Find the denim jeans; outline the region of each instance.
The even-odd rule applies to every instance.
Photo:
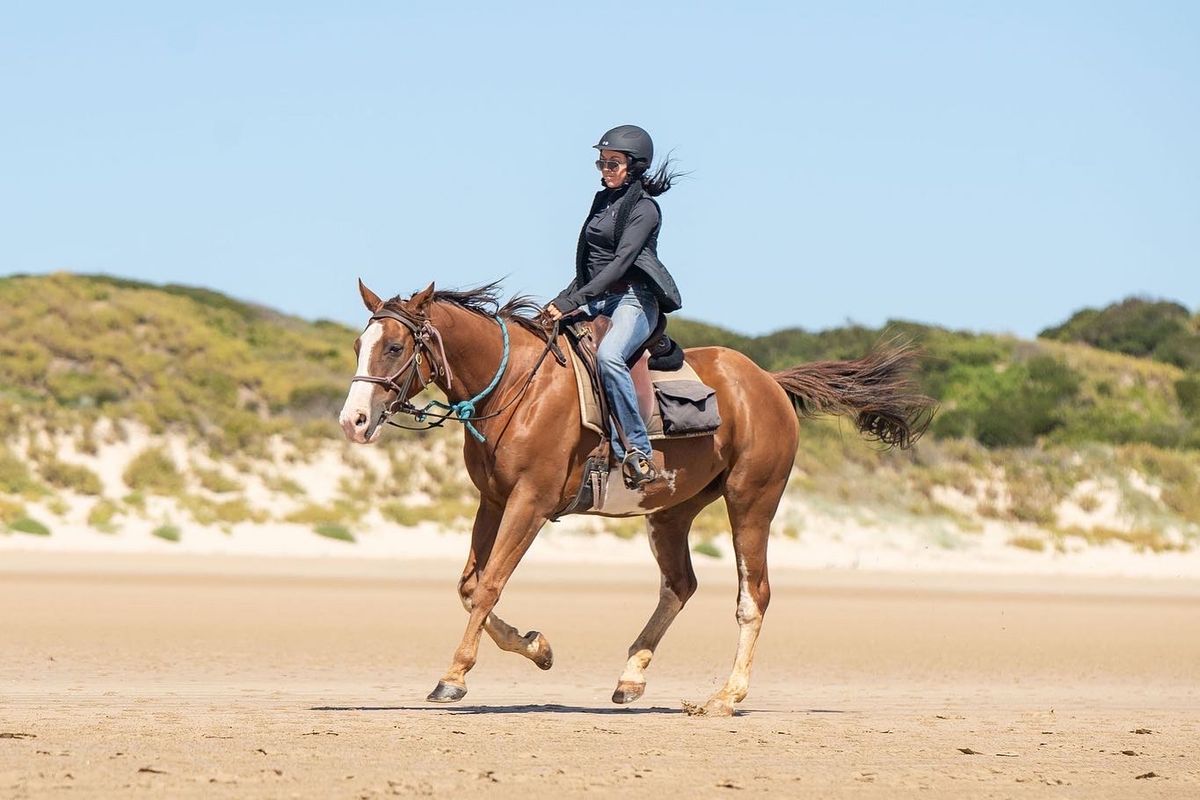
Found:
[[[657,298],[652,291],[639,284],[635,284],[623,292],[610,292],[585,304],[583,314],[590,319],[602,315],[609,317],[613,323],[601,342],[597,353],[602,382],[611,408],[624,430],[630,446],[649,455],[651,447],[647,431],[641,416],[636,393],[626,360],[642,346],[658,322],[659,314]],[[623,459],[626,454],[614,427],[611,432],[613,453],[618,460]]]

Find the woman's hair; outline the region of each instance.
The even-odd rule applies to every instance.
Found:
[[[645,193],[652,197],[656,197],[668,191],[677,179],[688,174],[671,168],[674,164],[673,159],[669,156],[659,165],[657,169],[651,172],[648,164],[631,164],[630,171],[630,180],[641,180]]]

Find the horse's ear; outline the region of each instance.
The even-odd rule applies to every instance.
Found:
[[[435,285],[432,281],[426,288],[415,294],[410,298],[407,304],[410,311],[419,315],[424,315],[435,293]]]
[[[365,306],[373,314],[378,312],[385,302],[381,299],[364,284],[360,277],[358,280],[358,287]]]

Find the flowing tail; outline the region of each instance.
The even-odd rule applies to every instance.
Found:
[[[773,373],[775,379],[789,395],[799,415],[808,417],[827,414],[852,415],[860,432],[891,447],[909,448],[928,430],[937,406],[937,401],[920,393],[912,376],[920,353],[909,343],[894,340],[877,346],[866,356],[857,360],[812,362]]]

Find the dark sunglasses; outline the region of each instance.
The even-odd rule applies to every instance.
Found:
[[[598,170],[602,170],[615,171],[626,164],[623,161],[598,159],[595,163]]]

